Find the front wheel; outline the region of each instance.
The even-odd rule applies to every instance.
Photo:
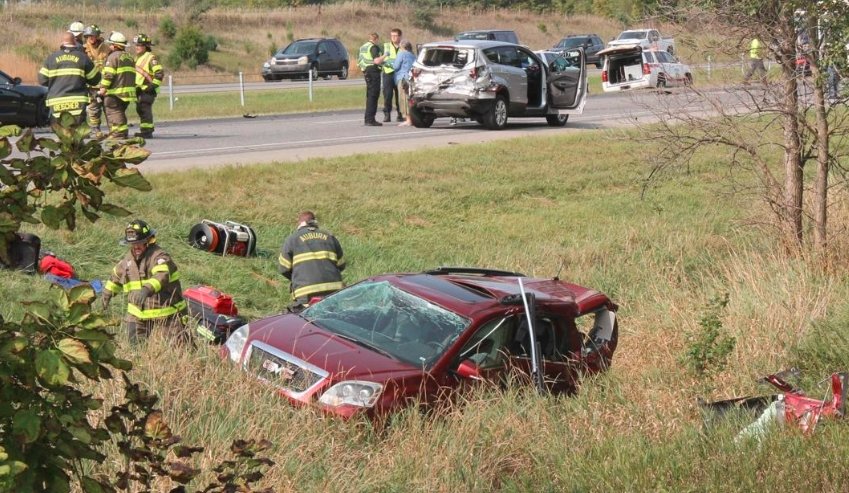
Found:
[[[484,114],[483,117],[484,126],[491,130],[500,130],[506,127],[508,116],[508,108],[506,98],[502,95],[498,95],[492,104],[491,110]]]
[[[546,115],[546,120],[549,126],[556,127],[561,127],[565,126],[568,120],[569,114],[564,114],[562,115]]]
[[[344,80],[348,78],[348,67],[347,65],[343,65],[341,70],[338,75],[338,79],[340,80]]]

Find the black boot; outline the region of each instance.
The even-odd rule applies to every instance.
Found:
[[[384,117],[383,122],[391,122],[391,112],[384,112]]]

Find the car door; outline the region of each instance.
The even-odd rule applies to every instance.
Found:
[[[19,115],[22,105],[22,95],[17,91],[13,80],[0,72],[0,123],[10,121],[19,121]]]
[[[550,107],[554,109],[569,109],[582,108],[587,96],[587,73],[584,53],[582,49],[574,49],[562,53],[552,62],[548,64],[548,77],[546,83]]]
[[[333,59],[331,49],[328,42],[322,41],[318,43],[316,50],[316,57],[319,73],[324,73],[336,69],[336,67],[333,67],[332,60]]]
[[[528,85],[527,74],[522,66],[521,57],[517,46],[502,46],[495,48],[498,54],[499,62],[509,93],[511,106],[517,104],[524,106],[528,104]]]
[[[667,85],[681,85],[683,81],[684,76],[681,64],[677,62],[675,58],[664,51],[657,51],[655,56],[666,76]]]

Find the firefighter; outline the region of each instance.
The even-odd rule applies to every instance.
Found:
[[[81,21],[74,21],[69,25],[68,32],[72,33],[74,37],[76,42],[79,46],[83,46],[83,35],[85,27]]]
[[[103,42],[102,33],[100,29],[97,25],[92,25],[85,28],[83,32],[84,45],[87,56],[92,60],[100,75],[105,61],[110,51],[108,45]],[[102,136],[100,127],[101,123],[101,115],[103,111],[103,100],[98,93],[99,87],[91,87],[89,93],[89,102],[86,109],[87,115],[87,121],[92,133],[92,137],[98,137]]]
[[[340,243],[330,232],[320,229],[313,212],[305,210],[298,215],[297,231],[288,237],[283,244],[278,261],[278,269],[283,276],[290,280],[290,290],[293,302],[291,306],[291,311],[298,311],[308,306],[310,298],[328,295],[344,287],[341,272],[345,267],[345,261]]]
[[[73,33],[69,32],[64,33],[61,48],[50,54],[45,61],[38,74],[39,84],[48,87],[46,105],[52,109],[52,119],[58,119],[61,113],[66,112],[74,116],[78,125],[84,120],[84,112],[89,99],[88,94],[88,87],[99,82],[100,76],[93,63],[76,42]]]
[[[164,76],[163,67],[151,50],[152,43],[151,38],[144,34],[139,34],[133,38],[136,55],[135,61],[137,96],[136,110],[140,120],[140,132],[133,134],[138,137],[151,138],[154,130],[154,125],[152,108]]]
[[[128,105],[137,101],[135,81],[135,62],[132,56],[125,51],[127,40],[121,32],[112,32],[106,41],[110,48],[110,53],[104,63],[100,90],[99,95],[103,98],[107,123],[110,131],[109,136],[115,138],[124,138],[128,136],[128,127],[126,113]]]
[[[182,296],[179,272],[176,265],[168,254],[156,244],[156,233],[145,221],[136,219],[128,224],[120,244],[129,245],[129,251],[113,269],[109,280],[104,287],[102,300],[104,310],[108,306],[112,297],[119,292],[127,293],[127,317],[128,335],[130,342],[136,342],[139,337],[148,337],[154,328],[162,330],[166,336],[184,339],[189,335],[184,326],[187,316],[187,305]]]

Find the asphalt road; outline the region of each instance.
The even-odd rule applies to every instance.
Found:
[[[524,136],[545,136],[599,129],[609,129],[633,126],[636,121],[652,121],[657,119],[653,108],[674,108],[676,112],[699,111],[699,104],[693,102],[685,92],[659,95],[651,92],[610,95],[590,95],[582,115],[571,115],[568,124],[562,128],[549,127],[543,118],[510,118],[506,130],[492,131],[470,121],[452,127],[448,118],[439,118],[430,129],[398,127],[396,122],[379,127],[364,127],[362,111],[346,111],[303,114],[157,123],[156,136],[145,144],[153,153],[141,167],[144,172],[174,171],[187,169],[271,162],[296,162],[317,157],[333,157],[365,153],[395,152],[460,144],[480,143]]]

